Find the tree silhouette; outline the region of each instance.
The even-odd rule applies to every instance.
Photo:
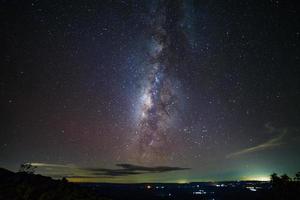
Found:
[[[271,174],[271,184],[272,188],[270,191],[270,199],[298,199],[300,190],[300,185],[298,181],[300,180],[300,172],[298,172],[293,179],[291,178],[286,174],[279,176],[275,173]]]
[[[272,173],[274,174],[271,174],[271,183],[273,187],[278,187],[281,183],[281,179],[276,173]]]
[[[291,178],[286,174],[285,174],[281,175],[280,179],[281,177],[281,182],[282,184],[286,184],[291,181]]]
[[[295,176],[294,180],[298,182],[300,181],[300,172],[297,172]]]
[[[19,172],[23,172],[29,174],[34,174],[36,167],[37,166],[34,166],[30,163],[23,163],[25,164],[21,164],[19,170]]]

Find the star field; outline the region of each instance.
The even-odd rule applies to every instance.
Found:
[[[192,0],[118,1],[34,1],[0,1],[1,77],[0,81],[1,97],[0,165],[16,171],[21,163],[44,163],[37,166],[65,166],[92,167],[112,168],[121,163],[129,163],[134,166],[147,166],[146,171],[159,166],[167,166],[171,169],[187,169],[159,175],[131,175],[118,177],[115,182],[177,181],[250,179],[254,177],[265,177],[273,172],[294,174],[299,168],[300,79],[299,62],[300,49],[299,6],[293,1],[196,1]]]

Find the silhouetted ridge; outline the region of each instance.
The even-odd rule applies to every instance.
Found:
[[[29,174],[25,172],[19,172],[15,173],[2,168],[0,168],[0,200],[87,200],[85,199],[94,200],[102,200],[107,199],[98,197],[93,191],[88,189],[79,187],[75,184],[67,182],[65,179],[61,180],[55,180],[49,177],[46,177],[41,175]]]

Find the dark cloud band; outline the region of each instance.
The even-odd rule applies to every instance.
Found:
[[[121,177],[133,175],[137,175],[153,173],[163,173],[167,172],[184,170],[188,170],[189,168],[176,167],[168,166],[156,166],[152,167],[136,165],[126,163],[116,164],[117,169],[105,168],[84,168],[78,167],[71,165],[60,165],[45,163],[28,163],[36,167],[41,173],[48,174],[51,172],[51,176],[56,177],[65,177],[72,178],[76,177],[85,178],[106,178]]]

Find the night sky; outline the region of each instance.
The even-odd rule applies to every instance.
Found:
[[[297,1],[272,0],[242,1],[191,0],[115,1],[22,1],[0,0],[0,109],[0,166],[16,171],[21,163],[30,163],[37,167],[36,172],[56,178],[66,176],[72,181],[129,182],[181,182],[219,180],[265,180],[272,172],[293,174],[300,170],[300,15]]]

